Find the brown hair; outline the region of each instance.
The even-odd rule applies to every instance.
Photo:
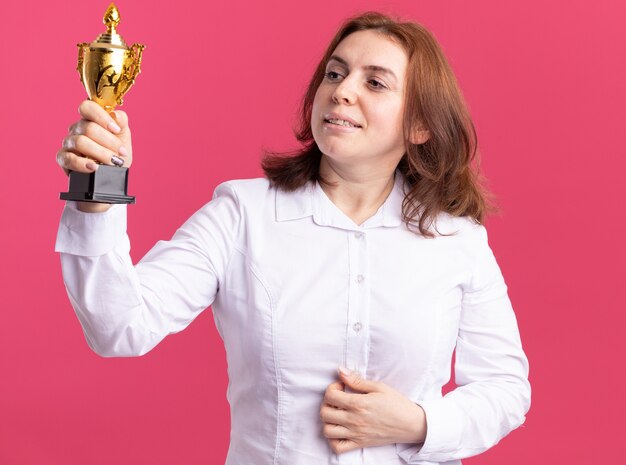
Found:
[[[404,132],[406,151],[397,167],[411,187],[404,199],[402,207],[403,219],[409,229],[412,222],[417,220],[419,233],[426,237],[435,237],[430,229],[439,213],[444,212],[454,216],[467,216],[481,224],[486,213],[495,211],[478,170],[477,138],[475,129],[455,77],[441,49],[433,35],[421,25],[410,22],[400,22],[380,13],[368,12],[347,20],[340,28],[328,47],[311,80],[301,105],[299,122],[295,134],[302,147],[294,152],[284,153],[266,152],[262,162],[262,167],[272,186],[288,191],[293,191],[312,181],[328,184],[318,173],[322,154],[314,140],[311,127],[312,108],[315,95],[324,77],[328,60],[340,42],[349,35],[357,31],[374,30],[395,41],[403,47],[408,57],[407,77],[405,91]],[[431,134],[425,143],[417,145],[410,142],[411,131],[420,126]]]

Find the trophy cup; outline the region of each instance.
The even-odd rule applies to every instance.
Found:
[[[108,112],[112,112],[116,106],[123,103],[122,97],[131,87],[140,71],[141,59],[144,45],[136,44],[129,48],[116,30],[120,20],[120,15],[116,6],[111,2],[105,13],[103,21],[107,28],[106,32],[99,35],[93,43],[78,43],[78,61],[77,70],[90,99],[100,105]],[[135,202],[135,197],[127,195],[128,168],[108,165],[99,165],[97,170],[92,173],[69,172],[69,191],[61,193],[60,198],[64,200],[129,204]]]

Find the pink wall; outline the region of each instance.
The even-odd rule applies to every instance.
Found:
[[[626,42],[624,35],[625,4],[618,0],[526,2],[410,0],[285,2],[118,1],[123,18],[120,30],[128,42],[146,43],[143,71],[122,108],[130,114],[135,153],[130,190],[139,200],[129,213],[134,259],[138,259],[159,239],[168,238],[180,223],[210,198],[214,187],[223,180],[259,176],[260,148],[284,149],[295,145],[290,130],[300,95],[324,46],[343,17],[368,8],[396,13],[427,25],[441,42],[465,92],[478,130],[485,172],[504,212],[488,221],[491,243],[505,275],[531,365],[533,405],[525,425],[494,449],[466,462],[470,464],[616,463],[615,446],[622,443],[625,406],[623,390],[624,264],[626,259],[623,172],[626,168],[623,144]],[[8,2],[3,9],[0,130],[2,143],[0,256],[0,464],[219,464],[225,459],[229,429],[224,352],[208,311],[182,333],[168,338],[150,354],[136,359],[101,359],[90,351],[67,299],[53,245],[62,204],[57,194],[66,188],[66,179],[53,158],[84,94],[76,72],[76,42],[91,41],[102,31],[101,16],[109,2],[68,1],[62,2]]]

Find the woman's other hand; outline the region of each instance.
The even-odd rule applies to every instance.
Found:
[[[381,382],[363,379],[358,373],[340,369],[340,380],[330,384],[326,390],[323,403],[320,410],[320,416],[324,424],[323,433],[328,440],[333,451],[338,454],[360,448],[400,443],[420,444],[424,442],[427,430],[425,413],[421,407],[396,390]],[[348,387],[353,393],[344,392],[344,386]]]
[[[129,167],[132,163],[132,151],[131,134],[126,113],[118,110],[108,113],[98,104],[89,100],[84,100],[79,107],[80,120],[71,125],[59,151],[56,156],[57,162],[67,175],[71,171],[90,173],[96,171],[99,164]],[[104,211],[110,209],[110,204],[104,204],[88,202],[79,202],[79,209],[91,212]]]

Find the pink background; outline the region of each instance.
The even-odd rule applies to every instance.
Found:
[[[619,0],[571,1],[347,1],[283,2],[119,1],[123,21],[119,29],[128,43],[146,43],[143,71],[122,108],[130,114],[135,154],[130,190],[139,200],[130,210],[129,227],[136,261],[159,239],[166,239],[193,212],[209,199],[215,186],[224,180],[260,176],[260,148],[285,149],[295,145],[291,129],[299,99],[322,51],[343,18],[365,9],[379,9],[421,22],[438,37],[461,83],[477,128],[485,172],[504,212],[488,221],[491,244],[505,276],[531,366],[533,404],[525,425],[485,454],[466,461],[470,464],[618,463],[623,439],[626,402],[623,393],[624,263],[626,259],[623,174],[625,167],[623,143],[626,41],[624,35],[625,4]],[[76,70],[76,42],[91,41],[104,29],[100,19],[109,2],[70,1],[61,2],[7,2],[3,7],[2,72],[0,204],[3,216],[0,232],[0,464],[220,464],[226,456],[229,432],[224,351],[209,312],[203,313],[185,332],[168,338],[147,356],[131,359],[102,359],[90,351],[67,299],[53,246],[62,203],[57,196],[68,184],[54,157],[84,95]]]

